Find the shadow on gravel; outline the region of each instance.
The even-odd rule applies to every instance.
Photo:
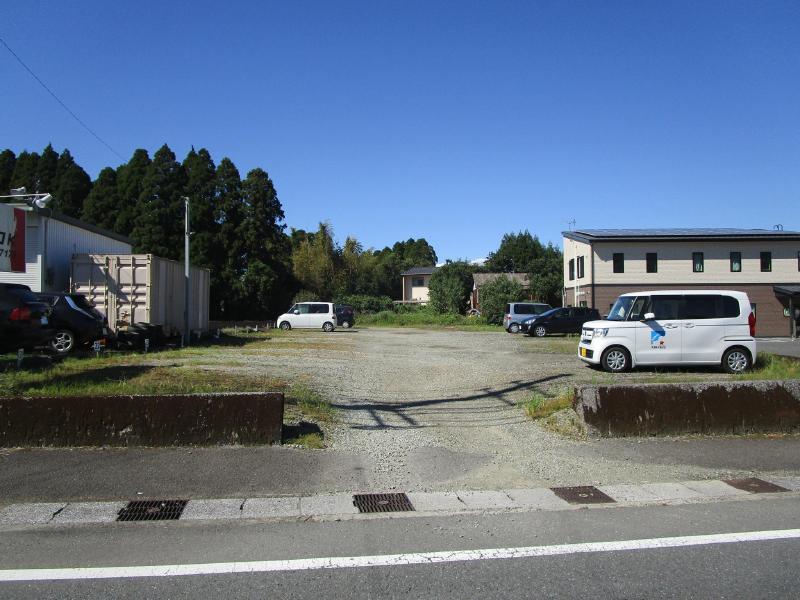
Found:
[[[483,389],[476,393],[458,397],[437,399],[427,399],[393,403],[394,402],[333,404],[335,409],[345,415],[349,412],[368,414],[373,423],[365,424],[361,423],[349,425],[351,429],[364,430],[405,429],[446,426],[479,427],[506,425],[523,422],[528,419],[520,411],[516,410],[516,402],[506,396],[512,392],[531,391],[540,385],[570,376],[562,373],[531,381],[516,381],[504,388],[496,389]],[[418,417],[424,415],[427,421],[435,421],[435,424],[421,422]],[[479,406],[479,401],[497,401]]]
[[[299,423],[290,425],[284,424],[282,430],[282,443],[288,443],[302,436],[312,434],[317,434],[321,436],[324,436],[322,429],[317,424],[305,421],[300,421]]]

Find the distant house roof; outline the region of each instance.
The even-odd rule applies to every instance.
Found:
[[[791,240],[800,239],[800,231],[759,229],[717,228],[657,228],[653,229],[589,229],[561,232],[565,238],[586,242],[597,241],[625,241],[663,239],[705,239],[709,238],[722,239],[787,239]]]
[[[476,289],[489,282],[497,279],[502,276],[504,276],[512,280],[516,280],[518,282],[524,287],[528,287],[529,283],[528,275],[525,273],[477,273],[473,274],[473,283],[474,281],[473,289]]]
[[[437,268],[433,266],[425,266],[423,267],[413,267],[406,271],[401,273],[401,276],[412,275],[431,275]]]

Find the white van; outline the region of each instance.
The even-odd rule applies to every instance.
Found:
[[[279,316],[277,320],[278,326],[284,330],[289,330],[293,328],[302,328],[321,329],[326,332],[332,332],[336,327],[337,323],[335,309],[333,303],[323,302],[300,302],[291,307],[286,313]]]
[[[612,372],[623,372],[640,365],[719,365],[729,373],[740,373],[749,369],[756,361],[755,318],[747,294],[737,291],[711,290],[666,290],[628,293],[620,296],[604,320],[588,322],[583,325],[578,351],[580,360],[593,365],[601,365],[604,370]]]

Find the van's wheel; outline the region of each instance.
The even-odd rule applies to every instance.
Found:
[[[520,330],[520,325],[516,323],[512,323],[508,328],[508,332],[514,334],[518,333]]]
[[[541,325],[537,325],[534,329],[534,335],[538,337],[543,337],[545,336],[547,332],[545,326]]]
[[[601,357],[601,366],[606,371],[616,373],[627,372],[631,367],[631,358],[628,351],[621,347],[611,347],[604,351]]]
[[[282,330],[287,331],[291,330],[291,326],[289,322],[285,321],[284,321],[280,323],[279,328]]]
[[[57,354],[64,355],[72,351],[75,345],[75,338],[73,333],[68,330],[59,330],[51,340],[49,345],[51,350]]]
[[[346,329],[347,329],[351,327],[351,325],[349,321],[343,321],[340,326]]]
[[[722,361],[723,368],[726,372],[734,374],[739,374],[748,370],[751,366],[751,359],[748,352],[742,348],[735,347],[729,349],[723,354]]]
[[[332,323],[330,322],[325,322],[322,327],[323,331],[327,333],[329,333],[333,331],[334,327]]]

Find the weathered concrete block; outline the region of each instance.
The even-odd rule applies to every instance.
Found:
[[[715,383],[660,384],[596,386],[583,386],[577,388],[573,407],[592,432],[601,436],[636,436],[705,433],[731,434],[754,432],[787,432],[800,430],[800,381],[732,381]]]
[[[271,444],[280,442],[283,422],[284,404],[283,393],[212,393],[179,395],[99,396],[26,398],[0,398],[0,447],[117,446],[226,445],[239,444]]]

